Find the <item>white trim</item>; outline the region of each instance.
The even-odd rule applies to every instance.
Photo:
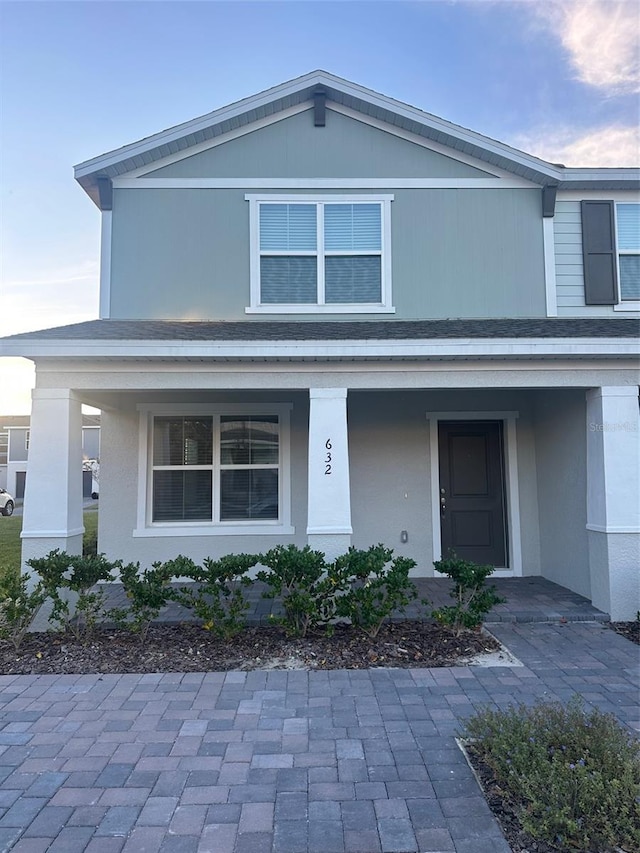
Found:
[[[426,417],[429,423],[430,466],[431,488],[433,561],[441,559],[440,497],[439,468],[439,421],[502,421],[504,426],[504,451],[506,504],[505,509],[508,528],[509,556],[510,568],[496,567],[496,576],[501,577],[522,576],[522,551],[517,448],[516,420],[519,416],[518,411],[466,411],[462,412],[427,412]],[[443,574],[435,571],[435,576],[439,578]]]
[[[323,388],[314,387],[309,389],[309,399],[346,399],[348,394],[347,388],[335,388],[337,387]]]
[[[196,404],[180,403],[144,403],[136,406],[139,413],[137,525],[132,535],[136,538],[160,536],[221,536],[294,534],[295,530],[291,523],[291,461],[290,450],[291,436],[290,423],[291,403],[230,403]],[[214,437],[213,460],[211,467],[213,474],[214,519],[210,521],[178,522],[155,522],[151,521],[152,498],[153,444],[152,429],[154,417],[168,416],[173,414],[186,416],[205,415],[218,419],[223,415],[277,415],[279,419],[280,459],[277,467],[279,472],[279,520],[216,521],[216,504],[219,500],[218,428],[214,423]]]
[[[307,101],[281,111],[248,123],[225,133],[186,148],[145,165],[132,170],[126,173],[128,178],[138,178],[155,171],[238,138],[286,119],[313,108],[311,102]],[[110,158],[108,163],[102,164],[102,169],[135,155],[135,153],[129,153],[124,156]],[[76,178],[93,173],[93,168],[86,170],[81,165],[76,172]],[[153,149],[157,145],[145,146],[139,145],[145,150]],[[138,147],[139,144],[134,143],[132,147]],[[95,158],[99,161],[103,158]],[[106,159],[110,155],[105,155]]]
[[[350,526],[314,526],[306,528],[306,535],[349,535],[353,534],[353,528]]]
[[[99,315],[100,319],[108,319],[110,315],[111,279],[112,228],[112,210],[106,210],[101,213],[100,269],[100,292]]]
[[[640,192],[633,190],[587,189],[589,190],[558,190],[556,202],[557,201],[608,200],[624,203],[624,202],[631,203],[640,202]]]
[[[292,204],[297,203],[342,203],[347,204],[351,203],[390,202],[394,200],[394,194],[356,194],[352,195],[346,194],[330,194],[326,195],[318,194],[263,194],[245,193],[245,200],[250,201],[263,202],[286,203]]]
[[[617,527],[615,526],[606,526],[590,523],[586,523],[586,529],[591,531],[609,534],[640,534],[640,527],[636,526]]]
[[[245,308],[245,313],[276,314],[299,314],[395,313],[392,303],[391,222],[391,203],[394,198],[393,194],[285,194],[260,194],[246,193],[244,199],[249,202],[250,248],[250,305]],[[317,220],[317,234],[316,249],[312,252],[299,253],[311,255],[317,259],[317,302],[300,304],[272,303],[261,304],[261,283],[260,279],[261,259],[265,254],[260,248],[260,204],[312,204],[316,206]],[[379,204],[381,220],[381,249],[373,253],[380,256],[381,272],[381,303],[326,303],[324,287],[324,259],[336,253],[324,249],[324,214],[323,209],[325,204],[371,204]],[[285,251],[274,254],[287,254]]]
[[[10,356],[65,358],[97,357],[102,358],[159,358],[180,360],[190,358],[211,360],[216,358],[235,359],[343,358],[464,359],[524,359],[605,357],[636,358],[640,355],[640,340],[625,338],[483,338],[445,338],[436,340],[352,340],[336,341],[294,340],[285,342],[269,340],[241,341],[197,341],[175,340],[158,341],[140,340],[6,339],[0,341],[0,354]]]
[[[270,189],[298,189],[319,190],[335,188],[341,190],[366,189],[540,189],[534,184],[520,179],[508,178],[422,178],[393,177],[377,178],[373,177],[351,178],[338,177],[332,178],[288,178],[257,177],[207,178],[203,177],[163,178],[135,178],[129,176],[113,179],[114,189]]]
[[[551,217],[543,217],[543,241],[546,313],[548,317],[554,317],[558,315],[557,300],[556,277],[555,241],[554,226],[554,219]]]
[[[229,522],[224,522],[227,526],[198,523],[190,525],[183,525],[175,524],[170,527],[166,526],[138,527],[132,531],[132,538],[143,538],[201,536],[205,537],[216,536],[244,536],[248,535],[263,536],[277,535],[278,536],[295,534],[295,528],[289,525],[273,524],[269,525],[266,521],[259,525],[238,525],[231,527]]]
[[[47,539],[68,538],[79,535],[84,534],[86,528],[82,527],[66,530],[34,530],[22,531],[20,535],[20,539],[32,539],[43,538]]]
[[[640,312],[640,301],[635,301],[627,300],[618,303],[613,306],[613,311],[626,312]]]
[[[396,309],[392,306],[387,307],[376,305],[368,305],[339,303],[331,304],[299,304],[285,305],[275,304],[271,307],[267,305],[249,306],[245,308],[245,314],[348,314],[396,314]]]

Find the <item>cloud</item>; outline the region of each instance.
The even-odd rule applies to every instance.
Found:
[[[563,46],[568,53],[578,80],[612,95],[632,94],[640,91],[640,12],[635,0],[543,0],[530,5],[539,19],[555,31]]]
[[[633,126],[629,127],[614,125],[587,131],[579,135],[574,128],[552,128],[527,135],[521,135],[514,140],[514,145],[518,148],[552,163],[560,163],[572,167],[619,167],[640,166],[640,128]]]

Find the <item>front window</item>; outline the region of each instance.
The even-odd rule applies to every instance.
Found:
[[[331,196],[314,197],[246,196],[251,203],[252,263],[251,310],[278,312],[305,312],[392,311],[390,297],[390,196],[363,196],[353,197]]]
[[[619,273],[620,298],[624,301],[628,300],[635,301],[640,300],[640,204],[630,203],[618,203],[616,207],[617,231],[617,241]]]
[[[149,520],[155,524],[180,524],[191,523],[228,524],[283,521],[283,414],[261,414],[241,412],[236,414],[219,413],[203,415],[159,414],[152,416],[150,433],[152,445],[150,452],[151,472],[149,493],[150,505]]]

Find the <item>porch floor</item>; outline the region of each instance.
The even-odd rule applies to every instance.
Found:
[[[494,608],[488,616],[486,622],[552,622],[557,621],[578,622],[593,621],[604,622],[609,621],[609,616],[593,606],[589,600],[567,589],[544,578],[543,577],[497,578],[492,581],[498,592],[506,601]],[[251,624],[258,624],[267,622],[271,614],[278,615],[281,611],[279,602],[262,598],[262,593],[266,587],[257,581],[246,592],[251,606],[246,620]],[[420,599],[426,598],[430,604],[427,609],[450,604],[451,581],[443,578],[413,578]],[[188,620],[193,618],[189,611],[172,602],[160,613],[158,621],[170,623]],[[106,584],[106,608],[128,606],[122,584]],[[424,609],[418,604],[412,603],[403,615],[407,618],[419,618]]]

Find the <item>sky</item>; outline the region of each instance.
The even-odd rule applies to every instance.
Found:
[[[98,317],[99,212],[73,179],[73,165],[319,68],[536,155],[568,166],[631,166],[640,164],[640,5],[633,0],[399,0],[294,0],[243,2],[136,0],[41,2],[0,0],[0,336],[93,319]],[[29,413],[34,367],[25,359],[0,359],[0,415]]]

